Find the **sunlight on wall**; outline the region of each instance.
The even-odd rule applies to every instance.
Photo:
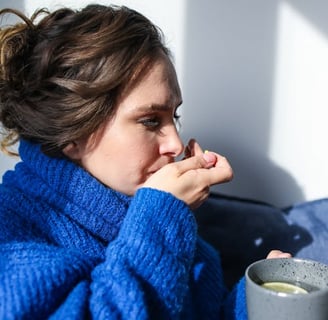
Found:
[[[296,177],[307,199],[327,196],[328,166],[328,150],[326,142],[328,137],[327,113],[328,107],[328,38],[314,27],[309,21],[286,2],[282,2],[279,11],[277,47],[277,58],[273,104],[272,109],[272,126],[269,156],[275,162]]]

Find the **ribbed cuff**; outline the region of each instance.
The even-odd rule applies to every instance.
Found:
[[[197,225],[193,214],[186,204],[169,193],[149,188],[141,188],[135,194],[121,228],[120,235],[124,238],[128,239],[129,243],[134,242],[134,249],[140,247],[144,251],[143,245],[152,243],[159,247],[163,247],[162,250],[167,250],[173,255],[177,256],[182,259],[192,259],[194,253],[197,235]]]

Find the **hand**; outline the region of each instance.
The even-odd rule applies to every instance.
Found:
[[[274,250],[270,251],[270,252],[266,258],[266,259],[283,258],[290,258],[293,256],[289,253],[286,253],[279,250]]]
[[[191,209],[195,209],[203,203],[209,195],[209,189],[211,185],[227,182],[231,180],[233,176],[232,168],[226,158],[216,153],[210,152],[204,154],[198,144],[193,139],[188,145],[190,153],[187,158],[177,162],[169,164],[163,167],[155,173],[147,180],[143,186],[162,190],[170,193],[186,203]]]

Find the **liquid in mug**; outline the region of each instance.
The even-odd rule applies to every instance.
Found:
[[[274,281],[270,282],[266,282],[261,284],[261,286],[267,289],[272,290],[278,292],[290,294],[306,294],[312,291],[318,290],[318,289],[312,286],[305,284],[298,283],[294,284],[286,282]]]

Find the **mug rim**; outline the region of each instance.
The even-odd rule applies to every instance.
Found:
[[[264,259],[258,260],[252,263],[247,267],[245,272],[246,284],[246,291],[248,286],[254,287],[261,292],[275,296],[279,296],[288,298],[297,299],[306,299],[306,297],[311,297],[323,295],[328,293],[328,276],[327,279],[326,287],[320,288],[317,290],[311,291],[306,294],[285,293],[267,289],[263,287],[254,281],[249,275],[249,271],[256,265],[263,263],[269,263],[271,259],[276,261],[274,262],[278,264],[286,260],[291,260],[296,263],[300,263],[315,264],[323,267],[328,270],[328,265],[321,262],[309,259],[305,259],[296,257],[289,258],[280,258]]]

